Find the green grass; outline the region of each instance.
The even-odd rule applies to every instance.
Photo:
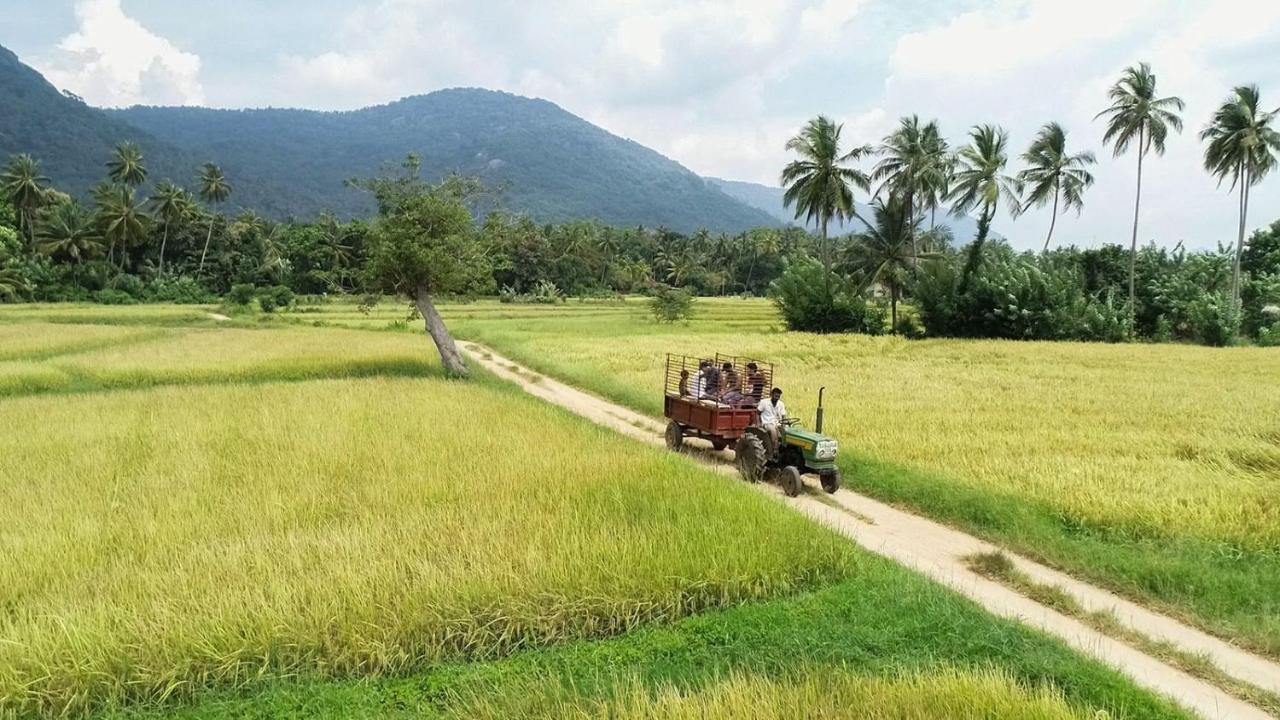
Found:
[[[442,664],[420,673],[337,682],[310,678],[274,682],[252,693],[222,692],[203,696],[196,702],[158,712],[143,710],[112,715],[117,720],[163,716],[183,720],[217,720],[235,718],[470,718],[483,711],[494,717],[536,716],[539,706],[588,708],[630,698],[638,687],[656,693],[672,690],[713,693],[728,677],[747,675],[780,679],[847,675],[862,678],[943,677],[992,673],[1014,680],[1022,693],[1060,694],[1074,713],[1107,712],[1113,719],[1185,718],[1189,715],[1135,687],[1118,673],[1082,658],[1058,642],[1012,622],[995,619],[966,600],[883,559],[864,556],[856,578],[798,596],[705,613],[664,626],[644,627],[617,638],[573,642],[486,662]],[[1018,705],[1017,692],[1003,698]]]

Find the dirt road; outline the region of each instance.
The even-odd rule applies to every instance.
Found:
[[[1140,685],[1171,698],[1206,719],[1265,720],[1272,716],[1216,687],[972,571],[963,559],[972,554],[996,552],[999,548],[970,535],[844,489],[831,496],[838,508],[810,497],[785,498],[771,486],[757,485],[761,490],[876,553],[895,560],[967,596],[992,613],[1021,622],[1058,637],[1071,646],[1123,672]],[[1272,692],[1280,693],[1280,665],[1242,650],[1167,616],[1155,613],[1102,589],[1077,580],[1038,563],[1007,553],[1019,570],[1037,582],[1058,586],[1088,611],[1111,611],[1122,624],[1152,639],[1170,643],[1183,650],[1209,658],[1223,672]],[[661,446],[664,423],[534,372],[472,342],[461,345],[471,360],[533,395],[635,439]],[[721,471],[736,476],[729,462],[732,453],[699,453]]]

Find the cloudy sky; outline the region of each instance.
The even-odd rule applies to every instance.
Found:
[[[1105,90],[1125,66],[1145,59],[1154,65],[1162,94],[1177,94],[1187,102],[1185,134],[1170,140],[1167,155],[1147,165],[1141,240],[1201,247],[1233,240],[1235,205],[1229,193],[1201,170],[1198,131],[1234,84],[1258,83],[1267,106],[1280,106],[1280,3],[1275,0],[961,0],[647,0],[225,0],[197,3],[163,0],[0,0],[0,41],[59,85],[98,105],[185,104],[351,109],[452,86],[480,86],[545,98],[614,132],[654,148],[702,174],[774,184],[786,157],[782,144],[807,118],[823,112],[843,121],[848,142],[875,143],[906,113],[937,119],[955,144],[974,123],[993,122],[1007,127],[1019,152],[1046,120],[1064,123],[1074,149],[1096,151],[1099,161],[1083,214],[1060,219],[1054,243],[1127,242],[1132,213],[1135,157],[1114,158],[1101,146],[1102,126],[1092,117],[1105,106]],[[1049,223],[1047,210],[997,225],[1021,247],[1038,246]],[[1279,173],[1255,189],[1251,227],[1280,218]]]

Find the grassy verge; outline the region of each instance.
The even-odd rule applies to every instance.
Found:
[[[1000,553],[979,554],[968,558],[968,564],[975,572],[1002,583],[1024,595],[1063,614],[1076,618],[1110,636],[1123,641],[1187,673],[1218,686],[1227,692],[1280,718],[1280,696],[1251,684],[1237,679],[1218,668],[1210,658],[1182,650],[1170,643],[1152,639],[1123,625],[1109,612],[1091,612],[1082,607],[1075,599],[1059,587],[1036,582],[1018,570],[1007,556]]]
[[[546,708],[587,710],[633,699],[638,687],[646,698],[669,691],[714,694],[726,679],[743,674],[780,680],[791,678],[838,682],[843,675],[890,684],[904,677],[997,674],[1018,684],[1003,700],[1016,702],[1019,693],[1060,695],[1074,713],[1105,711],[1112,719],[1187,718],[1188,714],[1136,687],[1116,672],[1081,657],[1058,642],[1014,623],[994,618],[971,603],[887,561],[866,556],[856,578],[804,595],[706,613],[665,626],[640,628],[621,637],[564,644],[489,662],[439,665],[421,673],[338,682],[313,678],[274,682],[251,694],[228,692],[206,695],[182,707],[116,713],[115,718],[150,718],[158,715],[189,720],[236,718],[442,718],[475,716],[520,717]],[[974,717],[980,714],[962,712],[952,717]],[[939,717],[937,712],[905,717]]]

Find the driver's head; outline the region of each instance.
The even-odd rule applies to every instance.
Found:
[[[775,386],[770,393],[770,397],[775,403],[781,399],[783,393],[781,389]]]

